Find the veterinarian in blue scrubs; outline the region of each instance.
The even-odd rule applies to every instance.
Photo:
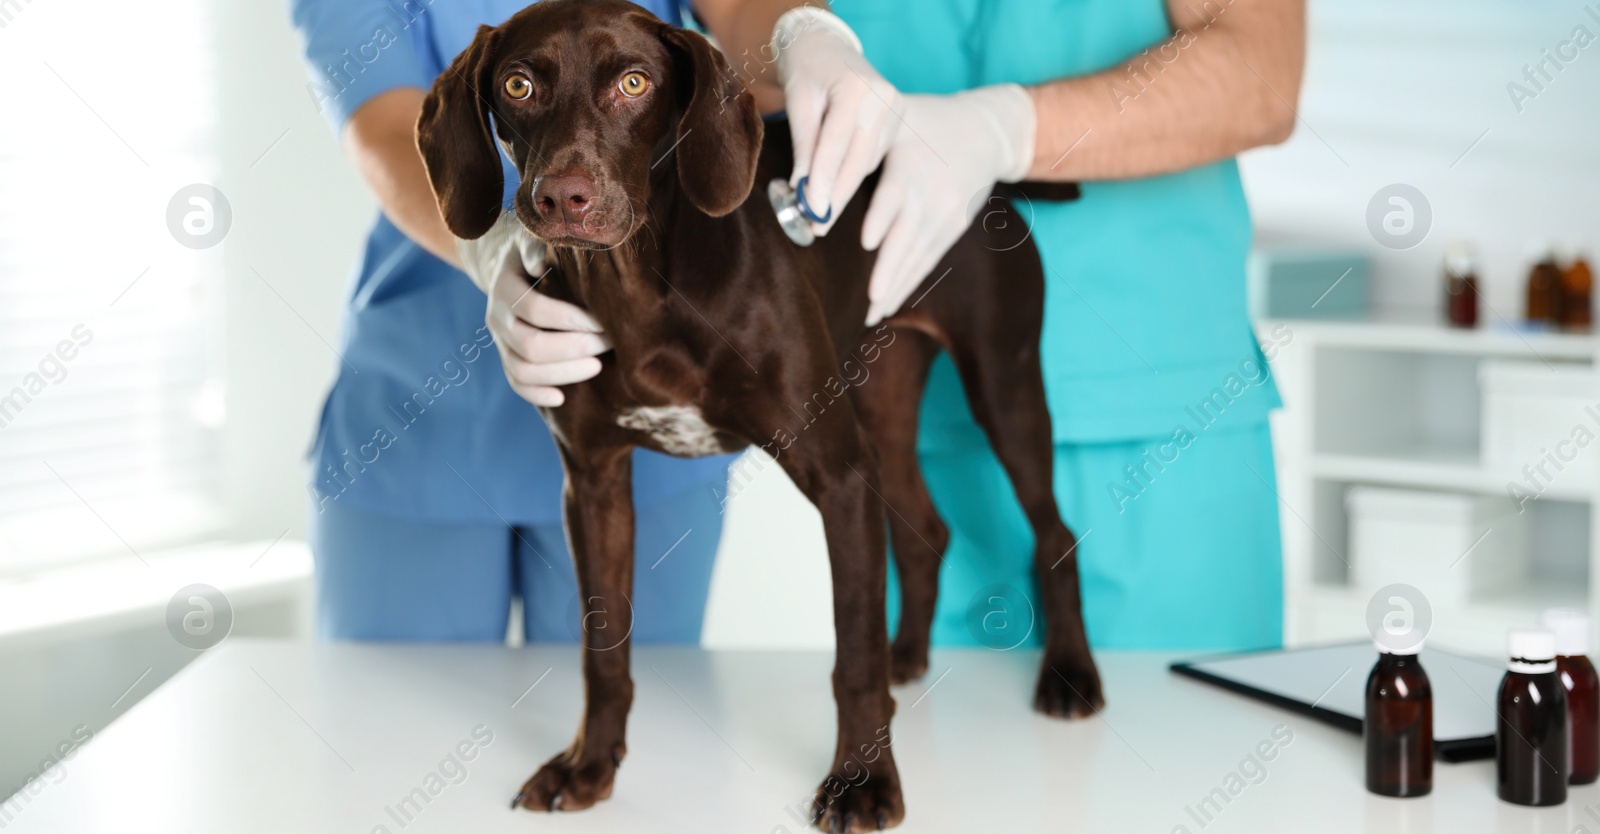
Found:
[[[509,386],[485,318],[485,296],[463,274],[404,234],[386,210],[373,223],[351,283],[339,346],[340,370],[323,410],[311,456],[311,538],[316,561],[317,633],[325,638],[498,641],[505,636],[512,598],[522,598],[527,640],[576,640],[577,590],[560,520],[562,471],[552,440],[535,408]],[[376,141],[348,131],[353,115],[384,94],[405,90],[414,104],[483,23],[497,24],[528,4],[522,0],[387,3],[382,0],[293,0],[291,6],[312,79],[307,91],[336,133],[348,143]],[[721,524],[720,492],[725,486],[727,457],[682,460],[640,450],[636,455],[637,549],[634,640],[697,643]],[[377,194],[386,206],[431,206],[427,182],[414,179]],[[669,23],[680,21],[676,2],[641,2]],[[396,147],[409,148],[414,115],[396,120]],[[507,165],[507,200],[519,180]],[[368,181],[403,179],[390,171]]]
[[[1056,491],[1064,516],[1078,535],[1085,617],[1093,645],[1105,648],[1240,649],[1279,645],[1282,635],[1282,572],[1278,507],[1267,413],[1281,404],[1262,353],[1294,349],[1288,329],[1254,337],[1245,310],[1244,267],[1253,229],[1233,154],[1289,135],[1303,56],[1303,9],[1300,0],[1190,4],[1185,0],[921,0],[912,14],[897,0],[839,0],[834,9],[860,35],[866,58],[903,93],[951,93],[1000,84],[1024,84],[1036,110],[1037,133],[999,140],[1036,146],[1010,178],[1082,180],[1081,201],[1023,206],[1047,269],[1044,368],[1054,428]],[[990,602],[997,584],[1032,594],[1032,536],[1002,470],[968,411],[954,367],[941,357],[926,392],[920,450],[933,500],[951,529],[934,629],[935,645],[987,644],[981,613],[1012,601]],[[1004,132],[1009,116],[989,106],[920,121],[915,96],[907,96],[902,135],[888,153],[885,180],[893,179],[897,155],[942,151],[899,172],[911,189],[961,176],[995,158],[993,135],[941,140],[979,122]],[[905,202],[959,211],[974,192],[947,197],[928,187]],[[900,303],[893,277],[873,276],[873,295],[891,310]],[[954,238],[919,241],[937,258]],[[924,228],[942,209],[918,207]]]

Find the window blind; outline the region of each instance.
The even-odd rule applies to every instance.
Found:
[[[199,0],[169,0],[159,8],[111,0],[76,0],[72,3],[0,3],[0,168],[0,572],[101,555],[141,559],[145,550],[211,533],[220,517],[216,474],[221,421],[221,247],[191,248],[169,224],[169,205],[186,185],[214,183],[219,167],[215,149],[215,99],[210,8]],[[190,233],[206,225],[204,206],[180,201]]]

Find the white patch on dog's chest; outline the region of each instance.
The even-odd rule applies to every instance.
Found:
[[[653,438],[663,450],[671,454],[686,456],[701,456],[717,454],[726,451],[715,430],[705,422],[699,409],[692,406],[635,407],[619,414],[616,421],[620,426],[643,433]]]

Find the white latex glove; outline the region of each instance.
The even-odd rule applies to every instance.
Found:
[[[1030,95],[1017,84],[1000,84],[946,96],[905,95],[902,124],[886,158],[883,173],[863,223],[862,246],[880,251],[870,280],[868,326],[898,311],[936,264],[969,227],[996,183],[1021,181],[1031,167],[1036,116]]]
[[[508,382],[518,395],[537,406],[556,407],[564,403],[564,395],[557,387],[593,378],[602,370],[598,356],[612,347],[599,324],[582,308],[538,293],[532,288],[549,267],[546,248],[507,211],[485,236],[473,241],[458,241],[458,252],[464,272],[489,296],[485,321],[495,341]]]
[[[901,94],[863,58],[861,43],[849,26],[828,11],[803,5],[781,15],[774,28],[771,46],[777,57],[777,76],[785,91],[785,107],[792,135],[795,163],[789,185],[797,186],[801,177],[809,176],[804,193],[808,203],[819,216],[828,216],[833,207],[846,205],[866,176],[881,164],[899,123],[894,111],[900,110]],[[824,235],[838,217],[835,211],[826,224],[812,224],[816,235]]]

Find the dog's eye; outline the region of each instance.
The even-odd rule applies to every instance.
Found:
[[[630,72],[621,79],[618,85],[618,90],[628,97],[638,97],[649,89],[650,82],[647,76],[639,72]]]
[[[532,85],[530,79],[525,75],[518,72],[507,77],[504,83],[503,89],[508,98],[519,101],[527,99],[532,93]]]

